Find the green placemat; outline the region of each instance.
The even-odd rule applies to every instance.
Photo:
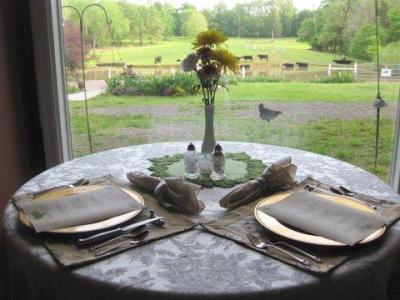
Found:
[[[185,180],[207,187],[219,186],[220,187],[232,187],[238,184],[254,179],[259,176],[266,167],[261,160],[251,158],[250,156],[243,152],[239,153],[225,153],[225,172],[226,178],[222,180],[216,181],[211,180],[208,176],[203,176],[196,180]],[[167,156],[149,159],[153,164],[149,169],[153,173],[150,175],[163,178],[174,176],[184,176],[184,154],[175,154],[177,155]]]

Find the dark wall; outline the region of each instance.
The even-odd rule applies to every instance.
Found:
[[[38,111],[32,44],[29,13],[29,0],[0,0],[0,7],[0,216],[10,196],[25,182],[45,168],[42,140]]]

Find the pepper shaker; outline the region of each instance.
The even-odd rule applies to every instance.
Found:
[[[212,170],[211,179],[216,180],[221,180],[225,178],[224,172],[225,168],[225,159],[224,155],[222,151],[222,148],[218,143],[215,147],[212,157],[213,168]]]

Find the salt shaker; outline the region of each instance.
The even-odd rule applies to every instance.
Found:
[[[221,180],[225,178],[224,172],[225,166],[225,159],[224,155],[222,151],[222,148],[218,143],[215,147],[212,157],[213,168],[212,170],[211,179],[216,180]]]
[[[199,166],[198,159],[195,147],[192,142],[187,146],[187,150],[184,157],[184,177],[190,179],[197,179],[199,176]]]

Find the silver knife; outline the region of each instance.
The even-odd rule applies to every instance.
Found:
[[[123,234],[131,231],[141,227],[147,224],[154,223],[159,223],[159,225],[165,224],[162,218],[163,217],[155,217],[150,219],[149,219],[138,222],[128,225],[124,227],[119,227],[112,230],[106,231],[87,237],[83,238],[79,238],[75,243],[79,246],[85,246],[100,242]]]

